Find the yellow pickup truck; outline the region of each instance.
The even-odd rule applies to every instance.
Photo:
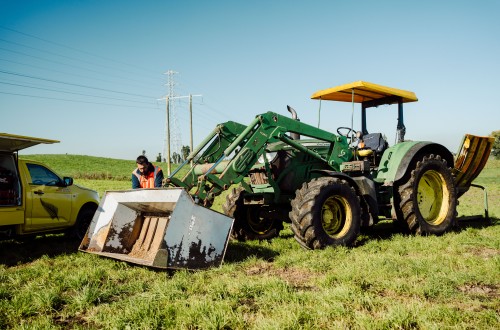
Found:
[[[64,231],[75,235],[77,239],[81,240],[85,234],[99,203],[97,192],[74,184],[72,177],[61,177],[41,162],[19,159],[17,151],[42,143],[48,144],[60,142],[58,141],[4,133],[0,133],[0,238],[6,238],[60,232]]]

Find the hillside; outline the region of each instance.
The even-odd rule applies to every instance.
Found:
[[[59,174],[65,176],[70,176],[76,179],[82,178],[89,179],[101,179],[124,180],[130,179],[130,175],[135,166],[135,160],[126,160],[89,156],[81,155],[37,154],[31,155],[19,155],[23,159],[31,159],[45,163]],[[164,166],[160,162],[159,166]],[[164,167],[166,168],[166,163]]]

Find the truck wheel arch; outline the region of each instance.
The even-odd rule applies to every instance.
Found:
[[[92,220],[94,214],[98,208],[98,204],[91,202],[87,202],[81,207],[78,213],[74,226],[73,226],[70,234],[81,241],[84,237],[89,226]]]

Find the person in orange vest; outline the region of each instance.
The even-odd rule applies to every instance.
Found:
[[[143,188],[157,188],[162,187],[162,182],[164,177],[162,170],[159,166],[154,165],[148,161],[147,157],[142,155],[136,158],[137,168],[132,173],[132,189]]]

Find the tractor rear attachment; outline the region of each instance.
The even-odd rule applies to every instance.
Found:
[[[90,225],[88,231],[81,244],[79,250],[150,267],[180,269],[180,268],[197,269],[221,265],[223,260],[232,226],[233,219],[212,210],[196,205],[191,197],[184,189],[177,188],[169,189],[144,189],[121,191],[108,191],[102,199]]]
[[[453,168],[459,198],[472,187],[482,189],[484,198],[484,216],[481,217],[491,224],[491,219],[489,218],[488,203],[488,197],[486,187],[472,183],[482,171],[490,155],[494,142],[494,138],[490,137],[486,137],[469,134],[465,134],[455,160],[454,169]],[[479,214],[478,216],[460,217],[461,221],[481,218]]]

